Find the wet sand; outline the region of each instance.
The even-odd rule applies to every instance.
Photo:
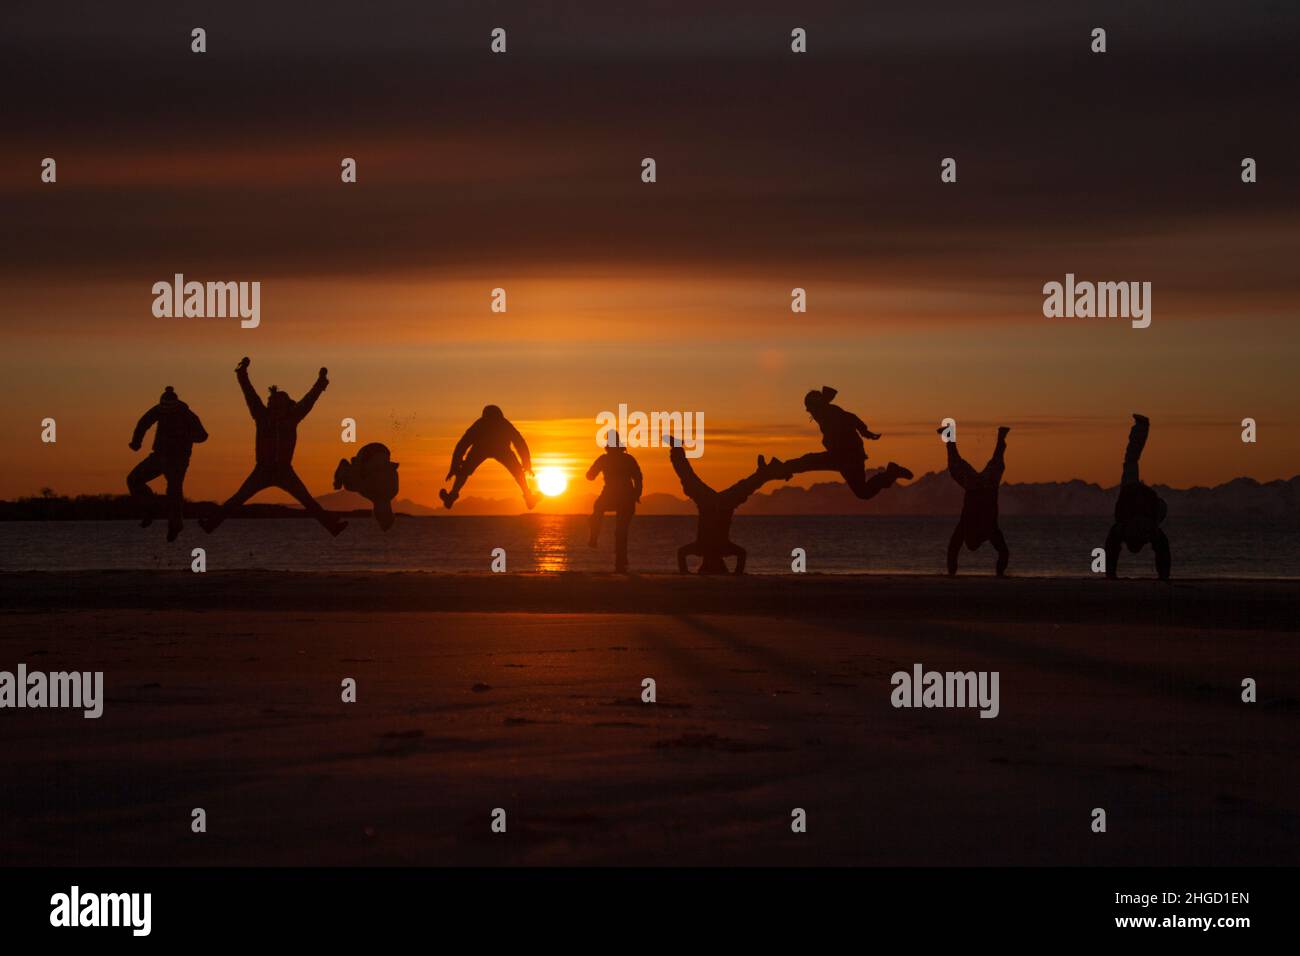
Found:
[[[1182,582],[805,575],[723,580],[668,576],[363,574],[72,572],[0,575],[0,669],[104,670],[107,703],[99,721],[68,711],[0,710],[5,765],[0,780],[0,852],[9,864],[1241,864],[1298,862],[1300,849],[1300,659],[1294,582]],[[889,675],[919,662],[933,670],[998,670],[1001,715],[981,720],[976,709],[894,709]],[[1259,703],[1241,703],[1241,678],[1258,680]],[[208,833],[190,832],[191,808],[207,810]],[[1108,832],[1090,832],[1092,808],[1107,809]],[[790,832],[791,809],[807,810],[807,833]],[[340,701],[340,681],[357,680],[357,703]],[[490,832],[495,807],[507,810],[507,833]],[[657,681],[657,703],[641,703],[644,677]]]

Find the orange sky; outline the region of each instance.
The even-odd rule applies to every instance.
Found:
[[[1248,17],[1205,0],[1188,0],[1172,20],[1161,10],[1113,4],[1115,43],[1104,59],[1087,52],[1092,12],[1047,4],[845,11],[808,5],[809,54],[788,53],[788,11],[776,4],[656,5],[656,17],[611,6],[501,4],[513,25],[510,56],[488,54],[478,11],[396,0],[373,18],[342,9],[232,1],[204,11],[211,44],[201,57],[188,52],[189,14],[168,4],[130,21],[106,6],[17,8],[0,50],[11,80],[0,152],[0,344],[0,433],[11,453],[0,471],[0,496],[119,491],[138,456],[125,447],[135,421],[170,384],[199,412],[213,438],[196,451],[186,491],[195,499],[227,496],[251,467],[253,431],[231,371],[247,353],[254,383],[302,394],[323,364],[334,382],[300,432],[297,468],[315,493],[328,491],[344,416],[360,422],[359,441],[385,441],[402,464],[402,496],[434,504],[454,441],[487,402],[498,403],[529,437],[536,459],[562,463],[581,487],[555,507],[584,508],[597,413],[625,403],[632,409],[704,412],[706,481],[727,484],[751,470],[756,453],[790,456],[820,447],[800,399],[825,384],[885,438],[867,447],[875,465],[894,459],[921,473],[944,465],[935,425],[955,417],[964,454],[980,461],[1000,423],[1013,426],[1006,481],[1116,480],[1131,411],[1153,418],[1143,476],[1178,486],[1289,477],[1300,470],[1300,434],[1294,430],[1300,179],[1292,123],[1299,14],[1285,5]],[[235,320],[154,318],[151,285],[180,271],[192,280],[262,281],[262,326],[246,331]],[[1085,280],[1152,282],[1153,324],[1042,318],[1042,286],[1070,272]],[[649,491],[680,493],[662,451],[639,451]],[[509,478],[489,464],[465,494],[513,499]],[[939,158],[958,159],[958,183],[939,183]],[[339,182],[341,157],[357,158],[359,182]],[[1240,182],[1241,157],[1258,158],[1259,182]],[[791,314],[790,289],[807,289],[809,312]],[[59,443],[41,444],[40,421],[57,419]],[[489,312],[492,288],[507,289],[509,312]],[[1240,421],[1258,420],[1258,444],[1240,442]],[[58,183],[39,180],[43,157],[58,159]],[[640,182],[644,156],[657,159],[658,182]]]
[[[453,444],[484,403],[497,402],[524,432],[539,464],[558,464],[575,478],[573,492],[550,507],[582,508],[589,490],[580,476],[595,455],[595,415],[624,401],[632,409],[704,412],[705,455],[696,465],[707,480],[724,485],[748,472],[757,453],[784,457],[819,448],[817,430],[800,408],[803,391],[827,383],[885,439],[867,446],[874,463],[894,458],[920,472],[942,468],[943,450],[932,430],[943,417],[957,418],[962,451],[974,460],[988,453],[997,423],[1014,425],[1007,481],[1115,480],[1131,410],[1145,410],[1156,424],[1143,466],[1150,480],[1180,485],[1216,483],[1244,474],[1263,480],[1293,475],[1300,450],[1286,422],[1296,350],[1282,320],[1179,317],[1157,293],[1155,322],[1145,331],[1108,321],[1065,323],[1022,314],[953,322],[919,316],[932,297],[961,314],[961,295],[809,284],[810,313],[791,315],[783,286],[766,279],[673,281],[607,277],[507,282],[507,316],[488,311],[490,281],[452,283],[406,277],[375,281],[266,280],[261,327],[245,330],[229,319],[153,319],[148,284],[13,293],[24,315],[59,315],[10,327],[0,372],[10,387],[0,420],[14,454],[0,482],[0,494],[11,498],[48,485],[63,493],[116,491],[137,457],[125,446],[135,421],[171,383],[202,417],[213,438],[196,452],[186,490],[195,498],[229,495],[251,465],[252,429],[231,371],[242,354],[253,356],[252,377],[260,391],[272,383],[300,396],[322,363],[331,369],[332,386],[301,428],[297,466],[314,492],[324,493],[336,459],[353,450],[340,443],[340,419],[356,418],[360,442],[384,441],[402,464],[402,496],[433,503]],[[660,449],[635,451],[647,475],[647,491],[681,492]],[[505,472],[488,464],[465,493],[514,498]],[[1249,415],[1260,423],[1259,443],[1242,444],[1239,421]],[[41,444],[39,422],[48,415],[58,421],[59,443]],[[728,333],[741,325],[749,331],[737,342]],[[986,306],[972,295],[968,313]]]

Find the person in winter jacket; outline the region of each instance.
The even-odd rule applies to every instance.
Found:
[[[263,403],[250,382],[248,372],[249,358],[245,357],[236,369],[236,375],[255,426],[255,467],[240,488],[212,515],[200,520],[200,525],[209,533],[215,530],[233,510],[261,491],[273,487],[281,488],[299,501],[307,512],[335,537],[347,526],[347,522],[324,510],[312,496],[293,468],[292,459],[296,444],[298,424],[305,418],[328,385],[327,368],[321,368],[316,381],[302,399],[295,401],[275,386],[270,387],[267,401]]]
[[[197,415],[176,393],[170,384],[164,390],[158,402],[139,419],[128,446],[135,451],[141,450],[145,434],[152,426],[155,430],[151,453],[128,473],[126,481],[130,494],[141,501],[144,512],[140,527],[150,527],[156,515],[157,497],[147,483],[161,476],[166,482],[166,513],[168,521],[167,541],[174,541],[183,527],[183,485],[194,445],[206,441],[208,435]]]

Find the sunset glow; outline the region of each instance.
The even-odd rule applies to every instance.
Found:
[[[568,485],[568,478],[564,471],[557,467],[548,467],[537,470],[536,475],[536,482],[539,492],[543,495],[549,497],[555,497],[564,493]]]

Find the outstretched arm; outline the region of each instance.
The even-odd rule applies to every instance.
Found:
[[[146,432],[157,420],[159,413],[159,409],[156,404],[148,410],[139,420],[134,430],[132,438],[129,445],[133,450],[139,450]]]
[[[854,415],[852,416],[855,429],[862,436],[870,440],[878,440],[881,436],[877,433],[873,433],[860,417]]]
[[[322,393],[328,386],[327,369],[322,367],[314,384],[304,396],[296,405],[296,418],[300,421],[309,414]]]
[[[196,413],[191,410],[189,413],[191,431],[190,435],[192,442],[196,444],[206,442],[209,436]]]
[[[236,375],[251,416],[257,421],[265,407],[260,398],[251,384],[248,373],[249,358],[245,357],[236,369]]]
[[[524,439],[517,429],[511,424],[510,440],[512,445],[518,454],[522,465],[525,472],[532,473],[530,452]]]

